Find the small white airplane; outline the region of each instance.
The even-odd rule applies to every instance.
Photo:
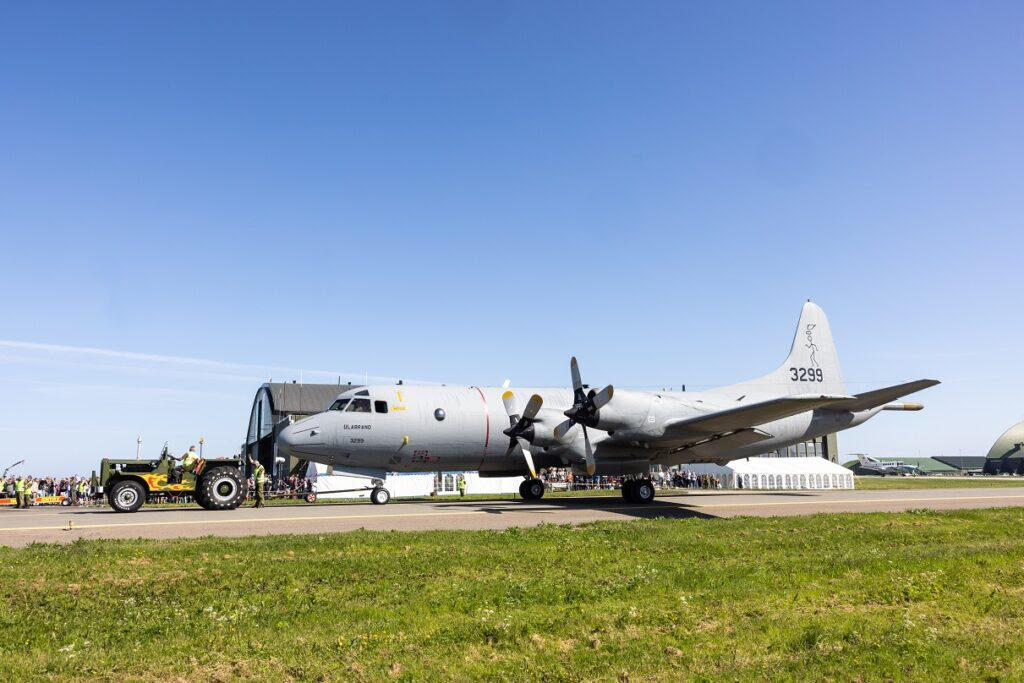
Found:
[[[871,474],[884,476],[889,475],[919,475],[923,472],[919,467],[898,461],[880,461],[870,456],[863,454],[857,454],[859,474]]]
[[[504,387],[376,385],[353,388],[340,394],[328,410],[289,425],[278,435],[278,448],[299,458],[331,466],[334,473],[368,479],[373,503],[386,504],[391,494],[382,485],[386,472],[477,471],[484,477],[524,476],[520,492],[527,501],[541,498],[545,490],[537,475],[538,468],[571,467],[580,475],[627,475],[622,495],[631,502],[649,503],[655,496],[649,476],[650,466],[705,462],[718,464],[771,451],[860,425],[883,410],[921,410],[921,404],[894,403],[895,399],[938,384],[937,380],[920,380],[854,395],[846,391],[827,318],[822,308],[808,301],[803,307],[790,353],[781,367],[759,379],[701,392],[657,392],[617,389],[610,385],[596,391],[584,383],[575,357],[570,362],[572,389],[511,389]],[[518,396],[529,397],[523,408]]]

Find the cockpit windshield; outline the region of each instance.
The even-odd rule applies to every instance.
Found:
[[[371,413],[370,403],[370,399],[366,398],[357,398],[352,399],[345,411],[347,412]]]
[[[328,410],[335,411],[343,411],[351,399],[345,398],[343,399],[338,399],[330,406]]]

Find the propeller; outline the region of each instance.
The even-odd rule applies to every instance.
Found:
[[[537,478],[535,466],[528,446],[533,433],[533,423],[543,404],[543,398],[535,393],[528,402],[524,411],[520,414],[517,400],[513,391],[507,391],[501,396],[510,421],[510,427],[504,430],[504,434],[510,437],[510,442],[506,457],[518,446],[520,447],[532,478]]]
[[[585,445],[585,464],[588,475],[593,475],[596,468],[592,448],[586,426],[596,427],[598,423],[598,411],[612,399],[614,392],[613,386],[609,385],[600,391],[591,390],[587,392],[582,380],[577,359],[572,357],[570,364],[574,394],[574,401],[572,406],[563,413],[569,419],[555,427],[554,434],[557,439],[562,440],[576,423],[582,427]]]

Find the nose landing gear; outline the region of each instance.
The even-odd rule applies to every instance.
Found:
[[[383,505],[389,502],[391,495],[387,489],[377,486],[371,492],[370,497],[372,504]]]

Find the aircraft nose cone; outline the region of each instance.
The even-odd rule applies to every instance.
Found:
[[[288,453],[290,453],[295,444],[294,426],[288,426],[278,434],[276,441],[279,450]]]
[[[306,421],[302,421],[288,426],[277,435],[277,449],[285,454],[291,454],[303,451],[309,452],[314,451],[326,444],[319,424],[312,424]]]

